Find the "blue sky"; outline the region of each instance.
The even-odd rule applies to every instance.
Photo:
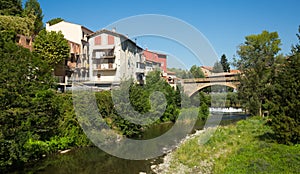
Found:
[[[52,0],[39,0],[44,14],[44,22],[56,17],[60,17],[68,21],[81,24],[95,31],[103,28],[118,20],[135,15],[148,14],[158,14],[171,16],[182,20],[192,25],[204,35],[210,42],[219,57],[223,54],[226,54],[227,58],[231,61],[236,52],[238,45],[244,42],[245,36],[252,34],[260,34],[263,30],[272,31],[277,31],[282,41],[282,54],[288,54],[292,45],[298,42],[296,36],[300,22],[299,11],[300,1],[296,0],[255,0],[249,1],[235,0],[187,0],[183,1],[179,0],[131,0],[127,1],[121,0]],[[143,47],[147,47],[153,50],[158,50],[169,53],[176,57],[188,68],[194,64],[199,64],[199,62],[195,62],[192,54],[176,45],[175,43],[173,49],[168,48],[169,44],[161,39],[145,37],[137,40],[137,43]]]

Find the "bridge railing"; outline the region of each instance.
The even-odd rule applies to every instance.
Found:
[[[187,79],[183,79],[183,82],[186,83],[203,83],[218,82],[227,82],[238,81],[238,78],[236,77],[210,77],[206,78],[201,78]]]

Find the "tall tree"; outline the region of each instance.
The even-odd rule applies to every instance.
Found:
[[[42,10],[38,1],[36,0],[28,0],[25,4],[24,14],[27,16],[30,16],[32,13],[35,17],[34,28],[33,34],[36,35],[43,29],[43,17]]]
[[[299,43],[294,46],[292,46],[292,54],[300,53],[300,25],[298,28],[298,33],[296,35],[299,41]]]
[[[280,40],[277,32],[272,32],[264,31],[260,34],[254,35],[250,35],[245,37],[246,41],[240,46],[237,52],[240,58],[235,64],[242,73],[240,77],[240,85],[238,91],[239,97],[241,98],[245,108],[247,108],[252,115],[262,115],[262,106],[268,99],[268,93],[270,89],[273,82],[272,79],[272,75],[274,75],[274,67],[275,58],[277,54],[280,50]]]
[[[203,78],[204,76],[204,74],[199,66],[194,65],[190,68],[190,72],[193,77],[191,78]]]
[[[0,130],[0,167],[1,173],[8,173],[6,170],[11,167],[14,168],[18,167],[28,160],[33,151],[27,151],[24,147],[29,138],[33,137],[37,138],[47,135],[48,136],[52,136],[56,135],[56,127],[52,125],[58,124],[58,119],[57,114],[59,110],[53,107],[55,105],[50,94],[55,94],[47,89],[52,86],[54,81],[48,70],[49,68],[47,64],[27,49],[16,45],[15,42],[16,33],[1,31],[0,34],[0,58],[1,62],[0,67],[0,122],[1,123]],[[30,159],[36,159],[36,157]]]
[[[222,64],[218,61],[216,61],[213,67],[212,72],[215,73],[219,73],[224,72]]]
[[[47,30],[42,30],[37,36],[35,39],[34,46],[34,51],[38,54],[39,54],[42,59],[46,61],[49,65],[53,66],[53,67],[65,60],[69,58],[69,52],[70,48],[69,47],[68,42],[64,37],[64,35],[60,32],[57,33],[53,31],[49,32],[45,31]]]
[[[280,143],[289,144],[300,144],[300,114],[299,110],[300,106],[300,93],[299,95],[300,87],[300,38],[299,36],[300,32],[300,27],[297,35],[299,43],[292,47],[292,54],[288,57],[281,59],[277,66],[276,71],[274,77],[274,86],[273,97],[271,101],[271,107],[270,112],[271,118],[268,123],[274,131],[274,136],[276,140]]]
[[[224,53],[221,57],[220,64],[221,62],[224,72],[230,72],[230,66],[227,59],[225,54]]]
[[[6,15],[19,16],[21,15],[23,10],[22,8],[22,4],[21,0],[0,0],[0,15]]]

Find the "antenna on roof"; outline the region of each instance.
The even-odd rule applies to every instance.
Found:
[[[112,30],[112,32],[116,32],[116,27],[113,27]]]

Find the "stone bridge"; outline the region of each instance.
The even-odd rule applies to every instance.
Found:
[[[183,87],[185,93],[189,96],[191,96],[195,94],[202,89],[210,86],[217,85],[225,86],[230,87],[236,89],[239,84],[239,82],[238,78],[239,74],[223,73],[219,73],[221,74],[217,74],[204,78],[184,79],[183,80],[181,84]]]

